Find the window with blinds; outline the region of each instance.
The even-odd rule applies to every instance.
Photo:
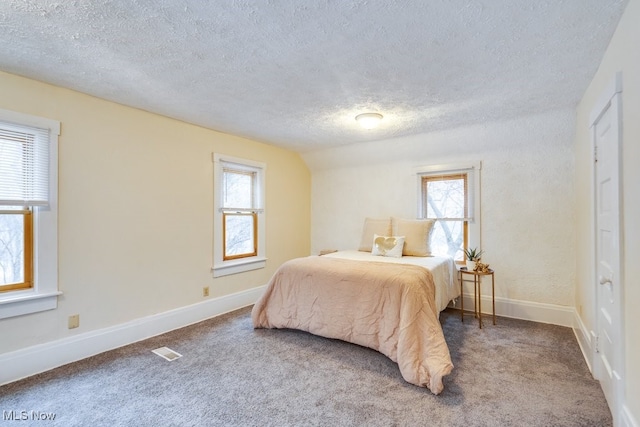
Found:
[[[49,201],[49,129],[22,126],[0,121],[0,292],[33,288],[33,270],[34,248],[33,207],[38,206],[47,206]]]

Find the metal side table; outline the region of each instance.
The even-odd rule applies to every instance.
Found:
[[[464,298],[463,291],[464,275],[472,275],[474,284],[474,314],[479,320],[479,327],[482,328],[483,324],[481,306],[481,280],[483,276],[491,276],[492,298],[492,308],[493,324],[496,325],[495,306],[495,285],[494,270],[490,269],[486,272],[470,271],[465,267],[459,269],[460,277],[461,299],[461,320],[464,321]]]

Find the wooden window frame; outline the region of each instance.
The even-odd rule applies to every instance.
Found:
[[[33,214],[31,209],[25,208],[23,211],[4,211],[0,214],[15,215],[23,214],[23,229],[24,241],[23,254],[24,276],[23,282],[0,285],[0,292],[4,292],[29,289],[33,288],[34,282],[33,278],[34,274],[33,263],[34,243],[33,220]]]
[[[222,233],[223,235],[222,240],[223,260],[225,261],[258,256],[258,218],[256,212],[236,212],[232,213],[228,212],[223,212],[222,217]],[[227,235],[226,228],[226,220],[227,216],[251,216],[253,221],[253,251],[248,253],[239,254],[233,255],[227,255],[226,250],[227,249],[226,240]]]
[[[463,208],[465,217],[469,217],[469,198],[468,173],[443,173],[445,174],[427,175],[421,176],[421,195],[422,211],[424,215],[424,218],[428,218],[427,214],[428,208],[428,200],[427,187],[429,182],[444,181],[462,179],[464,188],[464,206]],[[462,221],[463,225],[463,238],[462,247],[463,251],[469,249],[469,221],[465,219],[432,218],[428,219],[432,219],[446,221]],[[456,260],[456,263],[464,263],[464,258],[461,260]]]

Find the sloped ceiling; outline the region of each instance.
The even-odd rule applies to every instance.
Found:
[[[416,134],[575,106],[592,78],[628,0],[253,0],[196,1],[192,0],[3,0],[0,5],[0,69],[209,128],[304,152],[335,146]],[[370,110],[384,115],[381,127],[368,131],[358,127],[353,117]]]

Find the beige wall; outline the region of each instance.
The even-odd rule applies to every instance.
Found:
[[[0,354],[10,351],[114,325],[203,301],[202,288],[209,285],[212,298],[264,285],[279,265],[286,260],[310,254],[310,173],[298,154],[264,144],[206,129],[39,82],[0,72],[0,108],[61,121],[59,145],[59,289],[63,292],[57,310],[1,320]],[[213,151],[266,163],[267,268],[214,279],[210,271],[212,264],[213,165],[210,158]],[[67,317],[73,314],[80,314],[80,329],[67,330]]]
[[[640,299],[640,287],[638,283],[640,268],[636,254],[640,253],[640,227],[637,220],[640,212],[640,192],[637,187],[640,182],[640,169],[637,164],[640,159],[640,65],[640,0],[631,0],[603,59],[599,69],[578,107],[575,147],[576,158],[577,232],[577,272],[576,307],[582,308],[581,318],[588,330],[594,330],[596,326],[594,303],[593,255],[591,250],[593,239],[592,225],[593,221],[592,195],[590,186],[592,161],[591,142],[589,131],[589,116],[598,99],[617,71],[622,71],[623,87],[622,97],[623,111],[622,175],[623,231],[624,236],[623,251],[623,268],[624,286],[622,290],[622,303],[624,307],[624,323],[625,333],[624,352],[626,361],[624,374],[626,387],[624,403],[636,421],[640,422],[640,366],[640,342],[637,326],[640,322],[640,313],[635,306]]]

